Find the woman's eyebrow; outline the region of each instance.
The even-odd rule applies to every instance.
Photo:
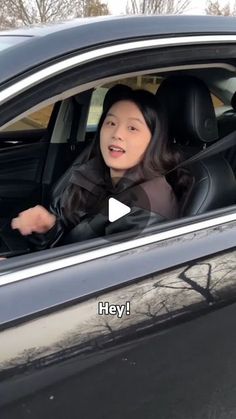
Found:
[[[128,119],[130,120],[134,120],[142,124],[143,126],[144,124],[144,123],[141,119],[133,117],[129,117]],[[118,118],[116,115],[110,112],[109,113],[108,111],[107,116],[111,116],[117,118]]]
[[[106,116],[112,116],[117,118],[118,117],[110,112],[108,112]]]
[[[128,119],[137,121],[144,125],[144,123],[141,119],[133,117],[132,117],[128,118]]]

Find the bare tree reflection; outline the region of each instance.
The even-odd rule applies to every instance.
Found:
[[[207,266],[206,281],[206,286],[205,288],[203,287],[197,282],[196,277],[194,281],[194,276],[190,277],[187,274],[193,266],[197,266],[192,264],[187,267],[180,273],[179,278],[192,287],[192,289],[199,293],[199,294],[203,296],[207,303],[213,303],[215,300],[214,296],[211,294],[210,289],[211,280],[212,268],[210,263],[204,263],[206,264],[201,264],[201,266]]]
[[[24,366],[39,368],[80,354],[104,348],[108,344],[115,344],[125,338],[130,339],[141,331],[152,330],[158,331],[162,327],[168,327],[171,321],[182,319],[190,314],[198,313],[203,309],[210,310],[212,304],[216,305],[226,296],[236,296],[236,250],[199,261],[194,261],[184,266],[150,276],[134,283],[79,304],[71,309],[70,314],[77,317],[72,329],[67,329],[66,325],[62,325],[62,332],[55,342],[50,347],[45,346],[46,340],[42,341],[42,346],[38,348],[33,347],[32,343],[26,343],[24,350],[1,365],[2,369],[14,369]],[[111,304],[121,304],[130,300],[131,313],[120,318],[109,315],[99,316],[97,312],[98,301],[107,301]],[[45,331],[48,322],[56,320],[51,320],[50,316],[45,316]]]

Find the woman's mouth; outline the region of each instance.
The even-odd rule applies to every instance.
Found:
[[[115,158],[119,157],[123,155],[124,152],[125,154],[125,150],[118,146],[114,146],[112,145],[108,147],[109,153],[109,155],[114,158]]]

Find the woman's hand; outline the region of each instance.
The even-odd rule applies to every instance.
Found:
[[[17,218],[12,219],[11,224],[12,229],[18,229],[22,235],[29,235],[33,233],[33,232],[38,233],[45,233],[51,229],[55,225],[56,221],[56,216],[47,211],[44,207],[38,205],[33,207],[18,214]]]

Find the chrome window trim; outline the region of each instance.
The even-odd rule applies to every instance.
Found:
[[[73,57],[61,61],[35,73],[16,83],[0,92],[0,106],[2,104],[16,95],[22,93],[27,89],[43,81],[47,80],[50,76],[54,76],[62,72],[83,64],[87,63],[93,60],[108,57],[123,52],[134,51],[153,48],[171,47],[185,45],[215,43],[236,43],[236,35],[203,35],[201,36],[197,36],[171,37],[159,39],[153,39],[129,42],[117,45],[99,48],[85,53],[80,53]]]
[[[110,76],[90,82],[71,88],[61,93],[51,97],[41,102],[24,112],[18,115],[0,127],[0,131],[4,131],[7,127],[32,113],[37,111],[49,105],[54,104],[58,101],[63,101],[73,96],[81,93],[87,90],[100,87],[107,83],[123,79],[121,78],[133,77],[141,75],[145,75],[158,74],[164,72],[169,72],[183,70],[201,69],[216,68],[224,69],[233,72],[231,73],[236,73],[236,67],[230,64],[227,64],[223,62],[217,62],[215,63],[197,64],[160,67],[154,69],[148,70],[134,71],[113,76]],[[50,142],[56,142],[55,140]]]
[[[236,220],[236,212],[234,213],[225,215],[184,226],[175,228],[170,230],[135,239],[132,239],[123,243],[116,244],[112,244],[109,246],[95,250],[91,250],[82,254],[70,256],[46,263],[42,265],[38,265],[28,268],[24,268],[17,271],[2,273],[0,277],[0,287],[11,283],[59,270],[71,266],[78,265],[82,263],[94,260],[121,252],[138,248],[139,247],[160,242],[160,241],[178,237],[187,234],[200,231],[206,228],[214,227],[223,224],[229,223]]]

